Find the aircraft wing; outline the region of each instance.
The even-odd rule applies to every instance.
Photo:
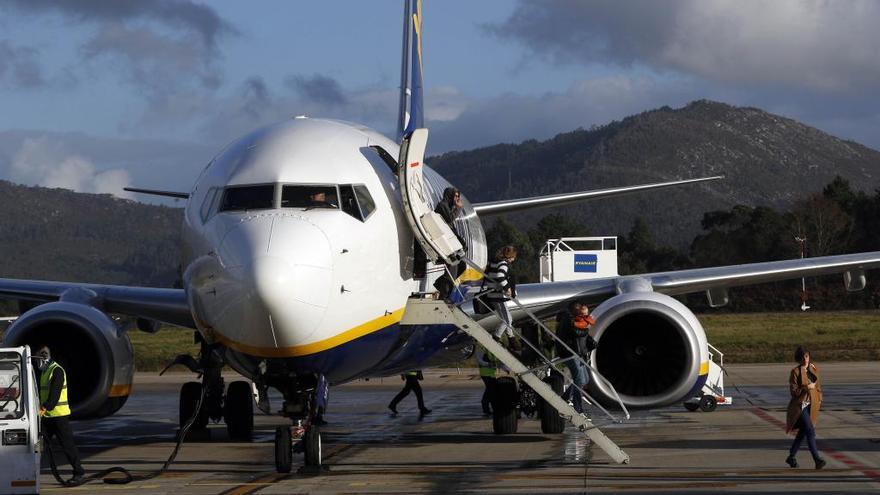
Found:
[[[710,177],[628,186],[586,191],[565,193],[550,195],[479,203],[475,203],[473,207],[477,214],[483,216],[501,214],[515,211],[561,205],[592,199],[604,198],[644,191],[722,179],[723,175]]]
[[[11,279],[0,279],[0,299],[27,301],[43,303],[61,300],[70,300],[76,302],[85,302],[108,313],[135,316],[191,328],[195,328],[184,290],[174,289],[123,286]]]
[[[653,291],[669,295],[678,295],[706,291],[710,292],[710,302],[726,298],[726,288],[751,285],[769,282],[841,273],[848,290],[858,290],[864,287],[864,270],[880,268],[880,251],[871,252],[727,266],[683,270],[575,281],[523,284],[517,288],[519,302],[532,311],[546,315],[561,308],[570,300],[579,300],[595,304],[621,293],[633,291]]]

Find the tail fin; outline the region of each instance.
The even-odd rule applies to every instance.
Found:
[[[405,0],[402,55],[400,95],[397,135],[398,141],[406,134],[412,132],[414,129],[424,127],[422,54],[421,43],[422,23],[421,0]]]

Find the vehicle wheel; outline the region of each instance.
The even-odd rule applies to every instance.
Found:
[[[290,473],[292,465],[292,443],[291,439],[290,428],[286,426],[278,426],[275,432],[275,459],[276,471],[279,473]]]
[[[565,428],[565,419],[560,416],[559,412],[546,401],[542,397],[539,401],[539,411],[541,422],[541,431],[546,434],[555,434],[562,433]],[[563,391],[564,383],[563,377],[557,373],[553,373],[548,377],[543,380],[547,383],[557,395],[561,395]]]
[[[700,406],[700,402],[689,401],[683,403],[684,408],[691,412],[695,412]]]
[[[322,462],[322,445],[319,427],[312,426],[306,430],[306,432],[302,439],[303,443],[305,462],[305,466],[321,466]]]
[[[250,384],[245,381],[233,381],[228,387],[224,404],[224,416],[229,436],[231,439],[248,441],[252,439],[254,420],[253,396]]]
[[[517,432],[518,426],[518,413],[517,408],[518,396],[518,392],[515,380],[509,377],[502,377],[497,379],[495,396],[493,402],[493,431],[497,434],[512,434]]]
[[[195,411],[201,396],[202,385],[198,382],[191,381],[183,384],[180,391],[179,408],[179,426],[181,430],[193,415]],[[204,429],[208,423],[208,418],[207,409],[203,404],[196,419],[191,426],[191,430],[195,430]]]
[[[711,412],[715,410],[717,406],[717,402],[715,398],[711,396],[707,395],[703,395],[700,400],[699,407],[703,412]]]

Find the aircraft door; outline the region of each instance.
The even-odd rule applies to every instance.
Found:
[[[416,238],[429,259],[435,263],[457,264],[465,255],[464,248],[451,228],[439,214],[434,212],[434,208],[423,178],[424,156],[429,129],[419,128],[403,138],[400,149],[400,156],[398,162],[398,176],[405,214]]]

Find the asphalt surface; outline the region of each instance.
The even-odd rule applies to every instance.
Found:
[[[735,402],[711,413],[687,412],[679,405],[648,412],[637,412],[624,424],[601,424],[603,431],[632,457],[630,465],[617,465],[573,428],[560,435],[543,435],[537,420],[522,419],[517,435],[493,435],[490,421],[482,417],[479,402],[483,384],[472,370],[430,371],[423,383],[426,400],[433,413],[419,421],[413,396],[402,401],[398,418],[390,417],[385,406],[403,383],[395,377],[350,384],[332,389],[330,407],[325,419],[331,423],[323,428],[324,458],[330,470],[318,475],[274,473],[273,428],[286,423],[278,416],[257,415],[254,442],[230,442],[223,424],[209,426],[209,434],[194,435],[186,442],[170,471],[155,479],[123,486],[94,483],[75,488],[60,488],[45,468],[41,480],[43,493],[232,494],[351,493],[652,493],[661,492],[678,493],[880,493],[880,363],[821,363],[825,401],[818,426],[818,444],[829,465],[817,472],[805,447],[799,455],[800,469],[790,469],[784,462],[791,439],[783,430],[789,365],[729,365],[728,390]],[[179,386],[190,376],[137,374],[133,395],[123,409],[113,417],[73,424],[87,471],[120,465],[141,473],[158,468],[171,452],[176,434]],[[303,456],[294,454],[294,463],[301,464]]]

